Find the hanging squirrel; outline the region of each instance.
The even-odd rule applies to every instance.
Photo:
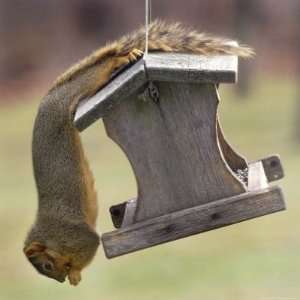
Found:
[[[92,96],[108,82],[116,70],[134,62],[142,56],[145,49],[145,29],[141,29],[99,49],[70,69],[57,79],[54,85],[43,99],[39,107],[34,126],[32,146],[32,153],[34,173],[38,194],[38,209],[36,219],[25,241],[24,252],[27,258],[39,273],[63,283],[67,276],[71,285],[77,285],[81,279],[81,272],[93,259],[99,244],[99,237],[95,230],[97,211],[96,195],[92,173],[85,158],[78,133],[72,122],[76,107],[80,100]],[[186,29],[178,23],[170,24],[155,20],[149,27],[149,51],[188,53],[210,56],[215,55],[237,55],[243,57],[252,56],[253,52],[249,47],[233,45],[230,40],[215,37]]]

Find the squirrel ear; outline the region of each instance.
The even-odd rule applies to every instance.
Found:
[[[23,249],[25,250],[23,250],[26,256],[29,257],[33,256],[45,251],[46,247],[40,243],[38,242],[33,242],[27,247]]]

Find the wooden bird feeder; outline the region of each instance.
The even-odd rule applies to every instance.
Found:
[[[270,187],[269,182],[283,178],[283,170],[278,156],[272,156],[259,161],[249,163],[233,149],[225,139],[218,118],[217,110],[219,99],[217,87],[219,83],[235,83],[237,78],[238,57],[234,56],[221,56],[209,57],[180,54],[155,53],[148,55],[116,76],[101,90],[93,97],[85,100],[78,106],[74,120],[75,126],[81,131],[99,119],[103,119],[108,136],[124,150],[132,166],[136,179],[138,190],[137,198],[110,208],[112,220],[117,230],[103,234],[102,239],[104,249],[107,257],[111,258],[156,245],[257,217],[284,210],[285,205],[281,189],[277,186]]]

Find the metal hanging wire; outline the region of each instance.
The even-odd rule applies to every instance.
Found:
[[[145,0],[145,56],[148,55],[149,41],[149,26],[151,22],[152,14],[152,9],[151,5],[152,0]]]

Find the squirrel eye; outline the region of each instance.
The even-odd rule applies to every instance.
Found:
[[[53,271],[53,265],[52,264],[48,262],[49,263],[45,263],[43,266],[46,271]]]
[[[67,263],[64,265],[66,270],[70,270],[71,268],[71,264],[69,263]]]

